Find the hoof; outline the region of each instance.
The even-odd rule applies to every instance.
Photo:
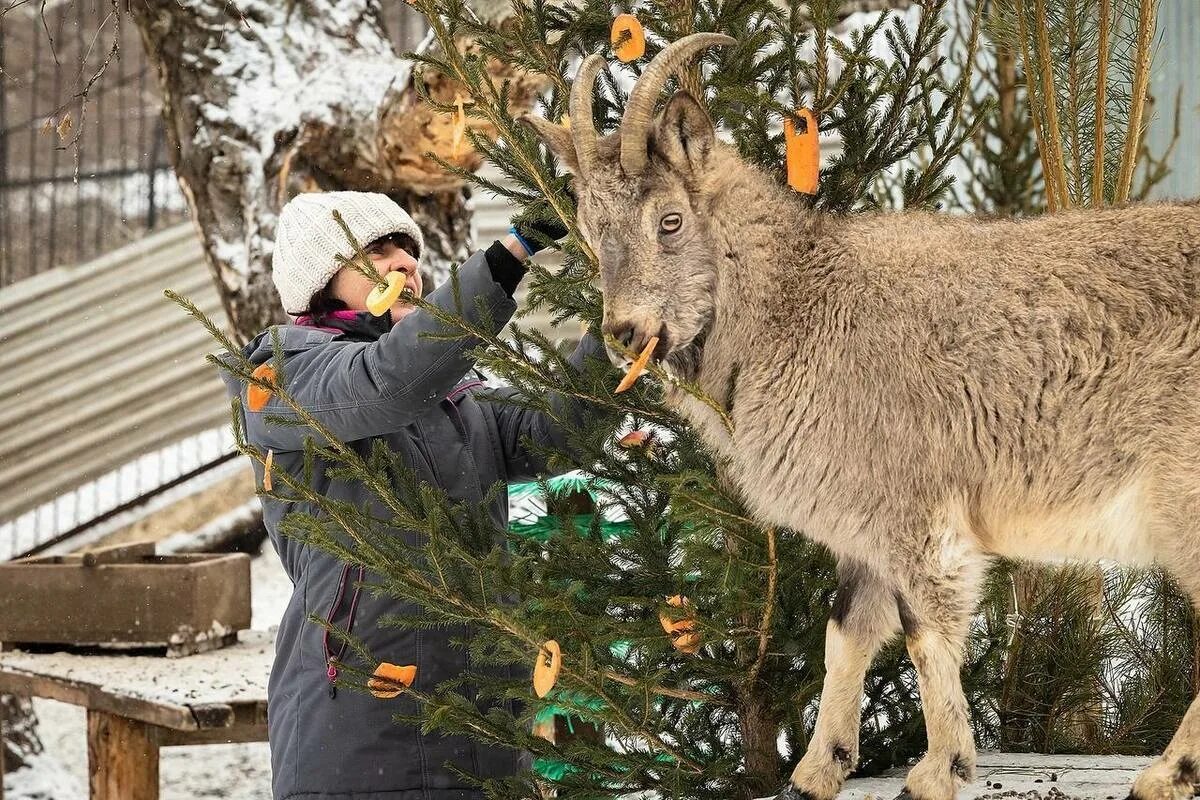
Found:
[[[902,791],[894,800],[915,800],[915,799],[909,790],[908,787],[904,787]]]
[[[774,800],[817,800],[814,796],[793,786],[789,783],[775,796]]]

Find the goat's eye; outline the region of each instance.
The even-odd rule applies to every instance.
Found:
[[[670,213],[663,216],[660,221],[660,232],[670,234],[678,231],[682,226],[682,216],[678,213]]]

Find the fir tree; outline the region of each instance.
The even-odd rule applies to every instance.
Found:
[[[663,404],[656,382],[642,379],[630,392],[614,396],[615,370],[598,362],[577,374],[547,335],[513,323],[504,339],[453,314],[419,302],[444,323],[444,336],[479,338],[478,364],[520,391],[511,401],[554,414],[547,394],[559,391],[592,404],[595,419],[570,434],[572,450],[583,454],[599,503],[629,521],[618,534],[551,502],[559,530],[545,538],[496,532],[484,510],[450,502],[383,447],[363,455],[330,437],[282,388],[284,381],[257,377],[229,340],[221,367],[279,396],[313,432],[308,451],[339,462],[345,474],[372,488],[390,512],[384,521],[315,495],[302,479],[277,478],[272,494],[316,503],[322,515],[288,517],[286,533],[368,569],[372,590],[415,602],[425,610],[419,617],[390,619],[398,627],[470,623],[473,673],[439,686],[413,685],[420,711],[409,722],[430,731],[467,734],[568,765],[553,776],[529,774],[485,783],[494,797],[538,797],[546,784],[573,797],[605,797],[641,791],[672,798],[758,797],[775,791],[808,743],[823,674],[824,631],[836,585],[831,557],[795,532],[765,528],[749,517],[692,431]],[[954,163],[966,143],[985,141],[994,105],[974,94],[983,5],[970,5],[959,50],[948,47],[947,0],[927,0],[907,15],[886,14],[845,38],[833,34],[841,7],[833,0],[783,7],[771,1],[553,5],[535,1],[499,29],[479,20],[461,0],[414,0],[442,45],[440,55],[413,55],[427,70],[451,77],[469,90],[463,111],[499,134],[494,140],[464,129],[470,144],[507,177],[503,186],[461,171],[478,188],[505,196],[529,218],[559,218],[571,232],[561,244],[562,269],[532,268],[528,281],[530,307],[548,307],[559,322],[576,318],[597,329],[601,312],[594,257],[577,230],[569,178],[509,111],[507,85],[493,81],[491,62],[549,77],[541,113],[554,120],[564,115],[574,65],[583,55],[607,51],[613,14],[633,10],[649,31],[646,56],[625,66],[611,58],[595,103],[596,128],[610,131],[619,121],[627,84],[664,43],[696,31],[729,32],[739,44],[704,56],[678,82],[699,98],[745,159],[785,179],[781,121],[802,105],[814,109],[823,135],[840,137],[841,152],[826,162],[813,206],[829,214],[881,207],[932,208],[951,201]],[[920,753],[926,744],[915,678],[898,643],[881,653],[867,678],[860,773],[891,767]],[[1033,747],[1060,746],[1055,726],[1001,715],[1004,682],[1021,677],[1003,668],[1014,625],[1001,601],[1010,584],[1000,572],[979,620],[963,675],[984,745],[1018,724]],[[604,733],[555,745],[531,733],[534,718],[549,706],[567,709]],[[548,639],[562,647],[562,669],[555,691],[538,700],[527,678],[496,677],[513,665],[530,670]],[[1092,644],[1104,631],[1074,630],[1081,663],[1100,685],[1111,685]],[[1122,688],[1155,707],[1153,667],[1131,672]],[[351,639],[353,658],[342,670],[364,684],[376,661]],[[1067,633],[1041,614],[1026,617],[1046,626],[1024,641],[1048,642]],[[1028,205],[1029,191],[1010,188],[993,200],[997,209]],[[652,434],[629,448],[614,443],[616,426]],[[666,632],[680,623],[700,640],[696,653]],[[420,532],[416,545],[380,534],[384,525]],[[1061,697],[1064,688],[1019,683],[1020,691]],[[1011,108],[1003,135],[1017,142],[1023,135]],[[571,467],[561,454],[549,453],[552,469]],[[268,457],[239,441],[245,454],[262,462]],[[463,35],[476,43],[465,52],[452,44]],[[466,700],[473,685],[489,706]],[[426,97],[445,114],[464,113]]]

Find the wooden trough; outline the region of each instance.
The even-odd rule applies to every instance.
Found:
[[[184,656],[236,642],[238,630],[250,628],[250,558],[244,554],[202,554],[156,555],[154,542],[138,542],[69,555],[33,557],[0,564],[0,641],[7,646],[62,646],[165,650],[167,656]]]

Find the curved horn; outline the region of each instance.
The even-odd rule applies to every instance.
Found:
[[[737,43],[731,36],[714,33],[695,33],[673,42],[656,55],[639,78],[630,95],[622,120],[620,161],[625,175],[632,176],[642,173],[646,163],[646,142],[652,126],[655,104],[669,76],[677,71],[682,64],[699,52],[711,46],[720,46]]]
[[[592,54],[582,63],[574,79],[569,100],[569,115],[571,123],[571,134],[575,149],[580,175],[585,176],[591,172],[598,160],[597,134],[593,121],[593,91],[596,77],[605,64],[604,58],[597,54]]]

